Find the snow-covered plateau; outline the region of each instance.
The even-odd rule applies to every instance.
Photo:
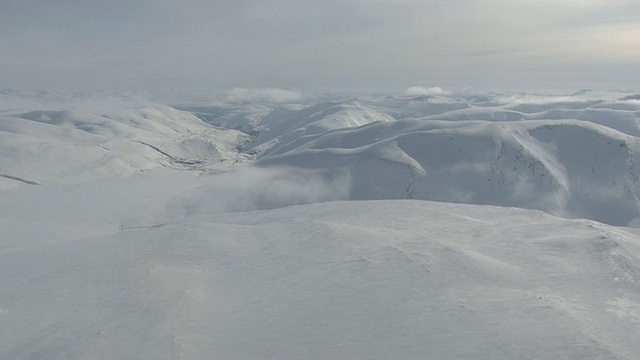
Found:
[[[582,91],[568,95],[473,93],[349,98],[320,102],[297,98],[295,103],[217,102],[168,106],[131,96],[50,94],[28,95],[7,91],[0,94],[0,359],[639,359],[640,347],[640,96],[632,93]]]

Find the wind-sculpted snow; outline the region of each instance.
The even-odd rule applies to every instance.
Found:
[[[34,183],[43,184],[91,182],[96,180],[129,175],[160,168],[181,168],[206,164],[214,164],[227,161],[232,163],[246,158],[236,148],[248,141],[249,137],[237,131],[217,129],[203,122],[191,114],[162,105],[131,99],[86,97],[57,99],[25,98],[6,96],[0,98],[0,176],[0,187]]]

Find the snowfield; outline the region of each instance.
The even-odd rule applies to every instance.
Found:
[[[444,91],[440,95],[372,97],[320,103],[221,103],[171,107],[129,97],[51,95],[27,96],[6,91],[0,100],[0,359],[637,359],[640,352],[640,231],[636,227],[640,213],[638,169],[640,104],[635,94],[582,92],[559,96],[520,94],[456,94]]]

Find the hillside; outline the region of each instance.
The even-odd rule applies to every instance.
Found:
[[[87,358],[167,358],[206,359],[212,355],[227,359],[335,358],[416,359],[428,356],[453,359],[537,358],[633,359],[638,352],[640,249],[638,232],[582,220],[564,220],[531,210],[412,201],[332,202],[260,211],[229,212],[214,201],[201,201],[197,194],[209,194],[211,200],[227,191],[216,186],[216,175],[193,178],[184,173],[168,177],[149,174],[140,178],[60,189],[56,192],[11,190],[0,201],[0,232],[12,236],[3,240],[0,265],[0,287],[12,290],[0,293],[0,357],[18,359],[46,356],[52,359]],[[38,211],[30,209],[34,201],[41,204]],[[194,196],[180,194],[188,189]],[[279,191],[286,193],[286,182]]]
[[[1,359],[392,359],[635,359],[640,351],[637,335],[640,324],[639,142],[637,120],[640,106],[635,95],[581,93],[550,98],[537,95],[455,94],[422,97],[390,96],[290,104],[244,103],[204,105],[190,112],[129,96],[42,94],[30,96],[8,92],[0,97],[0,290],[0,351]]]
[[[182,112],[170,107],[133,98],[111,97],[49,95],[30,97],[10,94],[0,97],[0,188],[24,184],[35,185],[79,183],[133,175],[150,170],[164,168],[172,169],[217,166],[246,160],[246,156],[238,153],[237,148],[249,140],[249,136],[237,131],[217,129],[205,123],[190,113]]]
[[[390,97],[378,99],[350,100],[339,104],[318,105],[302,110],[275,110],[256,122],[253,131],[259,135],[244,150],[258,154],[258,166],[293,166],[327,172],[347,172],[352,179],[351,199],[417,199],[464,203],[509,206],[543,210],[555,215],[573,218],[589,218],[617,225],[628,225],[640,216],[638,197],[638,143],[640,107],[636,100],[625,98],[611,100],[583,98],[582,94],[562,97],[521,96],[517,97],[493,96],[442,97]],[[626,110],[612,109],[623,103]]]
[[[493,122],[471,121],[402,120],[390,124],[384,123],[328,133],[289,145],[258,162],[260,166],[291,165],[314,169],[346,169],[352,176],[352,199],[418,199],[465,203],[497,205],[539,209],[561,216],[589,218],[624,226],[640,215],[637,196],[639,188],[637,159],[640,155],[640,142],[636,138],[599,125],[582,121],[559,121]]]

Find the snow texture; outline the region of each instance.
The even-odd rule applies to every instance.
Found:
[[[634,360],[640,352],[640,250],[638,174],[640,104],[635,94],[583,91],[568,95],[454,93],[446,89],[422,87],[402,96],[356,98],[307,104],[289,93],[272,100],[261,91],[239,91],[225,103],[174,108],[129,96],[54,94],[26,95],[6,90],[0,96],[0,359],[615,359]],[[286,105],[287,95],[299,102]]]

